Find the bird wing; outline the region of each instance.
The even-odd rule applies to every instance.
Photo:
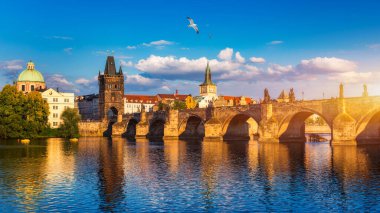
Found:
[[[193,19],[189,17],[186,18],[189,20],[190,24],[191,25],[195,24],[194,23]]]
[[[197,25],[193,26],[193,29],[197,32],[195,33],[199,33],[199,30],[197,26],[195,26]]]

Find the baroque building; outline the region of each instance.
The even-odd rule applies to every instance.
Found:
[[[64,110],[68,108],[74,108],[74,93],[65,93],[57,91],[51,88],[50,88],[40,93],[41,94],[43,99],[48,103],[49,107],[49,111],[48,122],[50,127],[53,128],[57,128],[61,125],[63,121],[62,122],[61,116]]]
[[[17,81],[15,83],[16,86],[18,91],[22,91],[26,93],[37,90],[44,90],[46,87],[43,75],[37,70],[35,68],[35,64],[31,61],[30,60],[27,64],[27,68],[19,74]]]
[[[120,67],[118,73],[116,70],[115,61],[113,56],[108,56],[106,62],[104,73],[100,75],[100,70],[98,75],[99,93],[99,119],[102,120],[107,119],[107,117],[113,116],[113,118],[117,118],[118,122],[122,120],[122,116],[124,109],[124,104],[123,100],[124,94],[124,77],[121,66]]]
[[[89,120],[87,121],[94,120],[99,120],[99,95],[97,94],[91,94],[89,95],[77,96],[75,99],[75,103],[77,108],[78,108],[82,120]]]

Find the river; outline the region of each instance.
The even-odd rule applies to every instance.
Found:
[[[0,145],[0,212],[19,212],[73,211],[90,212],[105,211],[109,212],[128,211],[178,211],[223,212],[236,211],[309,211],[313,212],[330,211],[380,211],[380,146],[332,146],[327,142],[312,143],[262,144],[252,141],[214,142],[180,141],[150,142],[144,141],[132,142],[122,138],[80,138],[79,142],[73,143],[60,139],[33,140],[28,144],[22,144],[12,140],[1,140]]]

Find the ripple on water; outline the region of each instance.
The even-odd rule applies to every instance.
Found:
[[[375,211],[380,209],[380,146],[342,147],[332,147],[327,143],[287,144],[263,144],[240,142],[205,143],[190,141],[160,142],[130,142],[121,138],[109,140],[102,138],[82,138],[75,144],[59,139],[33,141],[28,145],[23,145],[13,141],[0,141],[0,205],[3,212],[14,211],[42,212],[49,211],[74,211],[79,209],[87,212],[104,211],[216,211],[358,211]]]

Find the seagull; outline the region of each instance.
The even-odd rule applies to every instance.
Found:
[[[189,20],[190,24],[187,26],[192,28],[197,32],[195,33],[199,34],[199,30],[197,26],[197,24],[195,24],[192,18],[188,17],[186,18]]]

